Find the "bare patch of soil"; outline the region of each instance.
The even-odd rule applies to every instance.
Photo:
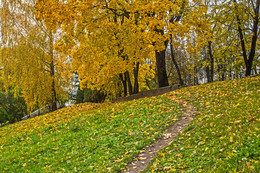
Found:
[[[169,145],[177,135],[184,131],[184,130],[189,124],[193,119],[193,118],[196,114],[196,110],[195,110],[194,106],[184,101],[171,97],[168,97],[171,99],[182,105],[183,105],[183,116],[170,127],[162,136],[162,138],[156,141],[152,144],[146,147],[144,151],[141,153],[135,158],[134,158],[132,162],[128,163],[126,170],[123,172],[128,173],[138,173],[146,168],[155,155],[157,155],[159,151],[160,150]]]

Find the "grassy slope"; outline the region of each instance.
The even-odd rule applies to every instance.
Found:
[[[37,117],[8,126],[0,128],[0,172],[83,172],[114,172],[121,169],[146,145],[151,142],[181,115],[182,111],[179,105],[164,97],[155,97],[157,98],[142,99],[125,103],[115,104],[82,104],[59,110],[53,113]],[[259,160],[260,142],[259,137],[260,119],[259,115],[260,77],[222,82],[218,82],[211,84],[185,88],[166,94],[167,97],[176,97],[193,103],[200,113],[185,132],[178,136],[176,140],[156,157],[147,172],[159,171],[176,172],[188,171],[195,172],[237,172],[259,172]]]
[[[185,132],[178,136],[176,140],[171,145],[166,148],[155,158],[146,172],[162,171],[167,172],[241,172],[260,172],[260,77],[253,77],[240,80],[236,80],[224,82],[217,82],[210,84],[186,88],[167,94],[168,97],[175,97],[183,99],[193,104],[200,113],[186,130]]]
[[[50,114],[33,118],[0,128],[0,172],[99,172],[114,172],[121,169],[146,145],[152,142],[170,125],[182,114],[181,107],[172,101],[164,97],[145,98],[135,101],[117,104],[85,104],[77,105],[59,110]]]

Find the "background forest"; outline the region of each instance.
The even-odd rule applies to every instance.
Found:
[[[1,32],[0,43],[1,47],[0,62],[0,123],[18,121],[28,113],[48,105],[51,110],[56,110],[60,104],[72,98],[79,102],[89,101],[94,102],[101,102],[123,96],[131,95],[146,90],[176,84],[187,86],[217,81],[240,78],[259,73],[260,67],[259,31],[258,27],[259,21],[259,0],[160,0],[148,1],[138,0],[132,1],[124,0],[58,0],[28,0],[24,1],[16,0],[1,0],[1,21],[0,26]]]

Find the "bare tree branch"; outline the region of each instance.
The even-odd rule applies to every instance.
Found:
[[[255,6],[253,0],[250,0],[250,1],[255,12],[256,12]]]

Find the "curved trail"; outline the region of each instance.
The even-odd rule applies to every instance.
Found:
[[[125,171],[122,172],[127,173],[138,173],[146,168],[150,162],[153,158],[153,157],[157,155],[159,151],[160,150],[169,145],[177,135],[184,131],[184,130],[190,123],[193,119],[193,118],[196,114],[196,110],[195,110],[194,106],[184,101],[177,99],[173,97],[167,97],[180,104],[183,106],[183,116],[177,121],[163,134],[161,139],[159,139],[150,145],[146,147],[144,151],[134,158],[132,162],[128,163],[127,167]]]

